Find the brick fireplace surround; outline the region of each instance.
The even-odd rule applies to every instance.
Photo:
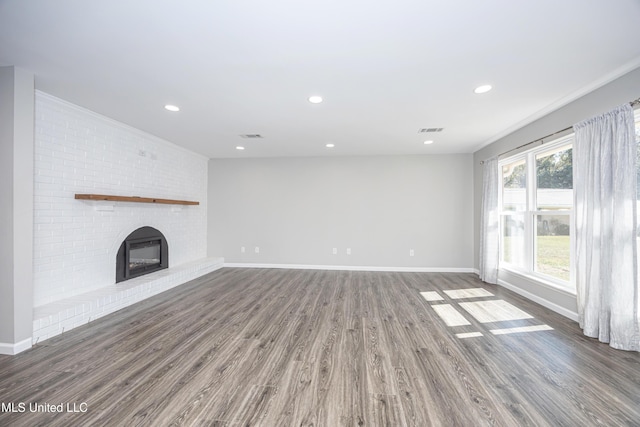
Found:
[[[123,124],[36,90],[35,104],[34,251],[34,308],[33,343],[46,339],[210,272],[222,266],[223,258],[206,258],[207,196],[207,158]],[[121,243],[132,231],[144,226],[158,228],[166,237],[171,253],[169,268],[164,270],[115,284],[115,265],[117,252]],[[199,201],[200,205],[190,206],[75,200],[75,193],[90,193],[192,200]]]

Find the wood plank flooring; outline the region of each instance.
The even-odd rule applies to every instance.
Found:
[[[225,268],[47,341],[17,356],[0,356],[0,426],[178,426],[538,426],[640,426],[640,354],[616,350],[583,336],[576,324],[505,289],[481,283],[474,274],[402,273]],[[63,405],[64,413],[30,412],[33,404]],[[467,320],[451,327],[438,313],[452,313]],[[8,412],[12,403],[17,411],[23,403],[25,412]],[[67,412],[67,404],[74,405],[77,412]]]

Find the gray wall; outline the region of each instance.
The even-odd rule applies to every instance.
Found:
[[[482,168],[480,161],[487,159],[519,146],[573,125],[581,121],[610,110],[615,107],[640,97],[640,68],[631,72],[549,114],[474,153],[474,266],[478,268],[480,213],[482,190]],[[501,272],[499,278],[514,286],[516,290],[530,297],[537,298],[549,302],[565,314],[576,313],[575,297],[568,293],[554,289],[518,275]]]
[[[214,159],[209,161],[209,225],[208,248],[210,256],[223,256],[229,263],[285,264],[453,269],[471,269],[473,265],[473,218],[472,155],[457,155],[243,159]],[[333,248],[339,249],[335,256],[332,252]],[[415,256],[408,256],[412,248]],[[247,252],[240,253],[243,245]],[[261,252],[254,253],[257,245]]]
[[[13,67],[0,67],[0,201],[0,281],[0,352],[10,354],[25,348],[17,348],[14,344],[23,343],[31,338],[33,323],[32,319],[33,299],[33,158],[34,88],[34,79],[32,74]]]

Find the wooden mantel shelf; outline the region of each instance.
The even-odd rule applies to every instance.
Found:
[[[195,201],[178,200],[151,198],[132,196],[119,196],[111,195],[89,194],[75,194],[75,199],[82,200],[109,201],[129,202],[144,203],[174,204],[181,205],[199,205],[199,202]]]

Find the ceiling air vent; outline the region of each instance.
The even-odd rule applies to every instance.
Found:
[[[432,133],[439,132],[443,131],[443,128],[422,128],[420,129],[419,129],[418,133]]]
[[[240,135],[240,137],[248,139],[259,139],[263,138],[263,136],[259,134],[244,134]]]

